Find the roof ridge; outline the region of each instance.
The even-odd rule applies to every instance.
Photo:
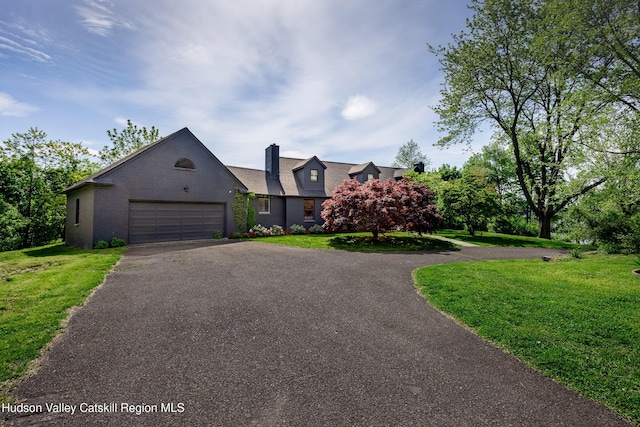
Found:
[[[372,161],[368,161],[363,163],[351,163],[338,161],[326,160],[322,159],[316,155],[317,156],[312,156],[308,158],[303,159],[284,156],[280,156],[280,159],[294,160],[301,161],[306,161],[314,157],[318,158],[322,163],[329,163],[345,165],[353,166],[366,165],[371,163],[378,167],[382,167],[397,170],[404,169],[392,166],[381,166],[376,164]]]

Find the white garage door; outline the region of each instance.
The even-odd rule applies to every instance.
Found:
[[[213,238],[214,231],[224,231],[224,205],[213,203],[178,203],[156,202],[130,202],[129,217],[129,243],[140,243]]]

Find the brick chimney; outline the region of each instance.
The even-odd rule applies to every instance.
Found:
[[[267,178],[279,178],[280,169],[279,166],[279,146],[274,143],[265,149],[265,169]]]

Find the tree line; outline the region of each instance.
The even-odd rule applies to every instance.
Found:
[[[15,133],[0,146],[0,251],[5,251],[42,245],[63,237],[66,212],[66,197],[61,193],[64,189],[96,172],[103,167],[158,139],[159,133],[155,126],[148,130],[144,127],[139,128],[129,120],[126,127],[121,130],[114,129],[106,131],[111,143],[98,152],[97,156],[92,156],[84,144],[48,139],[46,132],[34,127],[23,133]]]
[[[446,224],[464,226],[471,232],[489,228],[499,231],[532,233],[531,220],[537,223],[535,234],[546,239],[556,232],[576,240],[593,241],[615,250],[638,250],[640,230],[640,9],[638,2],[625,0],[472,0],[470,7],[474,15],[447,46],[429,46],[430,52],[438,57],[444,77],[440,100],[434,109],[439,116],[437,126],[445,136],[436,143],[442,147],[470,142],[478,128],[488,122],[493,130],[493,141],[459,170],[445,166],[415,179],[431,187]],[[126,129],[106,132],[113,143],[99,152],[100,162],[92,162],[83,145],[47,140],[45,132],[35,129],[13,135],[0,149],[0,250],[40,245],[63,234],[65,206],[60,190],[158,137],[157,129],[139,129],[129,121]],[[410,158],[416,143],[412,142],[402,156]]]
[[[466,227],[471,232],[489,228],[499,231],[534,234],[547,239],[554,233],[579,241],[597,242],[612,251],[638,251],[640,236],[640,143],[640,9],[637,2],[620,0],[473,0],[470,8],[474,14],[463,31],[453,36],[453,42],[445,46],[429,46],[429,51],[438,57],[444,77],[440,101],[433,107],[440,117],[436,124],[444,136],[435,144],[442,147],[471,142],[477,130],[485,123],[491,125],[493,142],[473,157],[460,169],[444,166],[416,180],[425,181],[433,189],[446,225]],[[531,223],[532,218],[537,224],[535,234]],[[409,143],[401,157],[411,150]]]
[[[429,48],[438,57],[445,77],[441,99],[434,109],[439,115],[438,127],[446,135],[437,143],[443,147],[470,141],[481,123],[488,123],[493,127],[496,144],[509,150],[520,195],[538,221],[540,237],[550,238],[554,219],[576,202],[591,198],[605,188],[612,189],[613,183],[634,187],[630,179],[638,168],[640,120],[640,9],[637,2],[625,0],[474,0],[470,7],[474,13],[463,32],[453,37],[453,44]],[[630,215],[638,209],[637,193],[631,193],[630,205],[618,207]]]

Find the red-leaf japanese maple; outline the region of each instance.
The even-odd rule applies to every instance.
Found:
[[[431,232],[435,230],[442,218],[437,212],[437,208],[434,204],[434,195],[425,185],[412,183],[406,180],[396,181],[392,179],[382,182],[376,179],[370,180],[362,184],[356,178],[345,181],[334,190],[333,197],[322,204],[323,209],[321,216],[325,221],[324,227],[331,231],[371,231],[375,240],[380,235],[390,231],[399,230],[421,232]]]

